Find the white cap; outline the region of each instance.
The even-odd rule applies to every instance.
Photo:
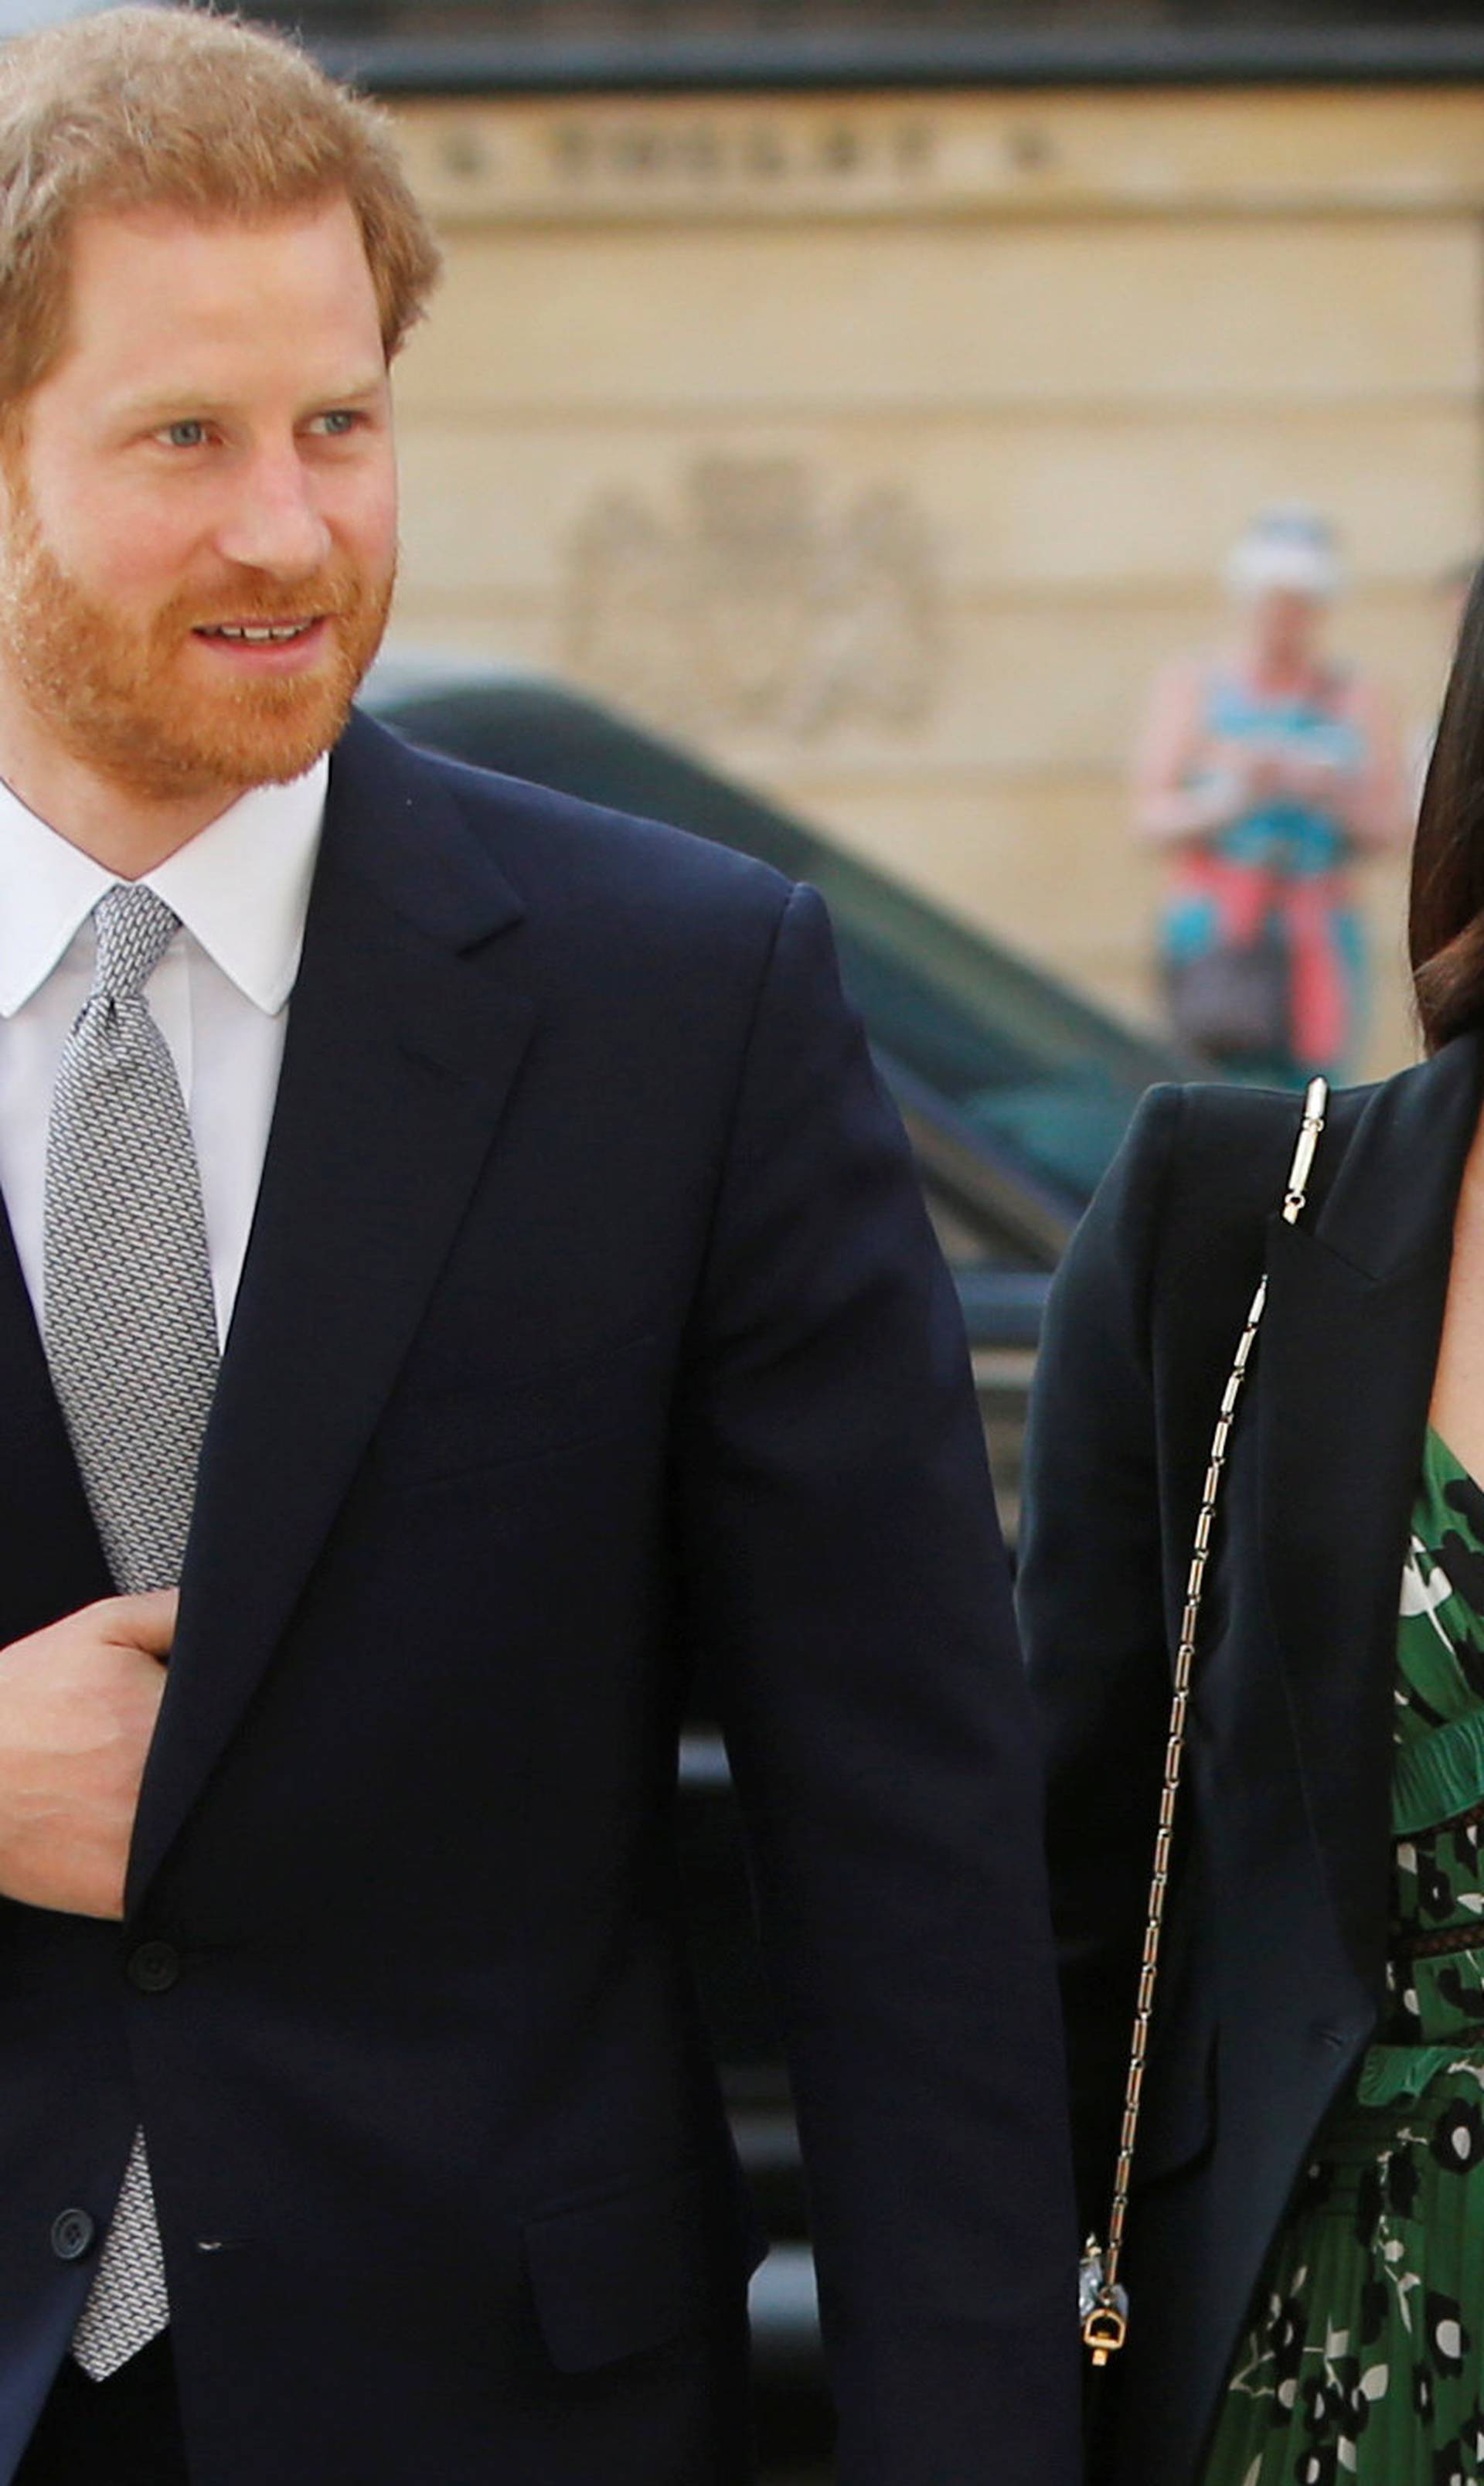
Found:
[[[1228,555],[1223,575],[1231,594],[1249,601],[1271,591],[1285,591],[1328,602],[1337,594],[1344,579],[1334,535],[1330,523],[1308,507],[1294,505],[1262,511],[1250,524]]]

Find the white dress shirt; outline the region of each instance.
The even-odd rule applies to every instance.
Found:
[[[146,999],[174,1057],[192,1130],[200,1171],[219,1339],[225,1342],[256,1205],[320,833],[329,762],[325,758],[293,784],[253,788],[145,879],[181,922],[146,988]],[[0,1187],[38,1322],[43,1319],[44,1162],[52,1091],[63,1046],[91,988],[96,950],[91,910],[117,877],[59,836],[0,782]]]

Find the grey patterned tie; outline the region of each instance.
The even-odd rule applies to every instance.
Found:
[[[97,957],[93,988],[63,1052],[53,1094],[45,1170],[44,1325],[48,1365],[115,1585],[127,1593],[179,1582],[190,1521],[199,1458],[218,1367],[217,1335],[198,1168],[181,1091],[169,1049],[142,994],[179,924],[170,907],[143,884],[119,883],[95,907]],[[96,2380],[115,2371],[169,2321],[164,2271],[142,2132],[136,2135],[102,2252],[72,2343],[73,2355]]]

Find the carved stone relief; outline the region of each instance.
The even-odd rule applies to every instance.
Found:
[[[691,465],[673,513],[661,512],[630,489],[604,491],[581,519],[570,541],[563,652],[572,673],[600,691],[672,728],[763,730],[805,740],[845,722],[870,722],[907,734],[927,725],[934,704],[942,625],[934,549],[926,521],[903,486],[884,483],[832,514],[801,458],[710,456]]]

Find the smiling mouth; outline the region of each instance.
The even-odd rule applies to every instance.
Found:
[[[304,637],[316,627],[320,616],[309,620],[274,624],[231,624],[204,625],[195,634],[202,637],[247,645],[283,645]]]

